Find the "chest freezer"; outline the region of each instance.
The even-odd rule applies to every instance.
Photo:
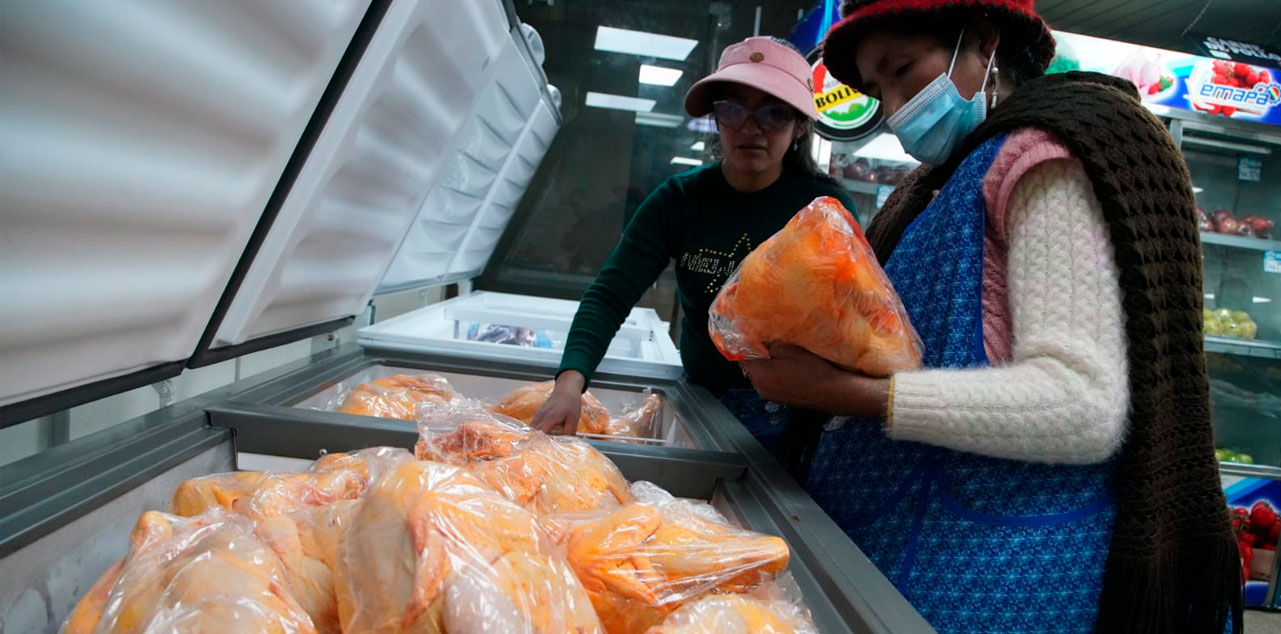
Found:
[[[558,367],[578,303],[574,301],[478,291],[410,312],[357,330],[357,342],[370,349],[444,353],[477,360],[518,361],[547,368]],[[679,352],[669,336],[669,324],[661,320],[653,309],[634,307],[613,339],[599,368],[600,372],[658,379],[677,379],[683,375]],[[485,333],[498,331],[507,337],[505,341],[486,340]],[[513,342],[520,335],[525,335],[521,341]]]
[[[54,452],[0,468],[0,501],[6,509],[0,541],[0,610],[7,631],[53,633],[91,583],[127,550],[129,531],[141,511],[164,508],[177,485],[185,479],[237,469],[295,470],[324,452],[347,451],[374,445],[412,447],[418,434],[412,422],[379,419],[355,420],[327,412],[225,401],[216,395],[196,398],[127,424],[128,432],[107,443],[95,436],[79,439]],[[677,496],[709,501],[736,525],[784,538],[791,553],[788,567],[816,624],[823,633],[908,633],[933,631],[878,570],[794,483],[756,468],[751,457],[722,452],[611,443],[592,443],[632,481],[651,481]],[[251,380],[257,390],[280,390],[289,371],[263,381]],[[62,510],[62,522],[37,521],[55,508]]]
[[[510,359],[500,360],[458,355],[447,351],[421,352],[374,349],[350,345],[330,354],[322,355],[268,382],[247,388],[232,387],[216,392],[224,401],[264,407],[283,415],[322,415],[335,420],[372,422],[372,418],[336,412],[348,392],[363,383],[401,374],[432,374],[445,378],[460,395],[483,402],[492,402],[518,388],[551,379],[548,367]],[[637,405],[646,394],[654,394],[660,402],[652,425],[643,437],[616,438],[585,435],[602,441],[682,448],[717,449],[728,444],[717,437],[715,429],[738,422],[707,390],[674,378],[657,379],[602,372],[589,391],[614,415]]]

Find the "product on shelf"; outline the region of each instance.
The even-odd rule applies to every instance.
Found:
[[[1245,464],[1253,464],[1255,459],[1249,454],[1228,449],[1220,448],[1215,450],[1216,459],[1221,462],[1227,462]]]
[[[1258,500],[1248,509],[1241,507],[1230,507],[1233,528],[1236,535],[1243,566],[1243,581],[1257,580],[1267,582],[1271,581],[1272,577],[1279,537],[1281,537],[1281,521],[1276,510],[1268,501]]]
[[[1197,207],[1198,226],[1201,231],[1232,235],[1270,239],[1274,222],[1268,219],[1254,214],[1249,214],[1239,217],[1227,210],[1219,209],[1208,215],[1203,208]]]
[[[1247,339],[1254,339],[1257,334],[1258,326],[1245,311],[1233,310],[1222,308],[1215,310],[1204,308],[1203,313],[1203,330],[1206,335]]]

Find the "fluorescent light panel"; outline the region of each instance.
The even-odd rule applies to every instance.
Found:
[[[697,44],[697,40],[604,26],[598,26],[594,47],[597,50],[679,61],[684,61]]]
[[[704,141],[698,141],[691,145],[690,150],[700,152],[704,151],[706,146]]]
[[[639,74],[639,83],[644,84],[669,87],[674,85],[682,75],[683,71],[676,69],[667,68],[645,64],[641,64]]]
[[[640,112],[650,112],[656,104],[655,100],[595,92],[588,92],[586,96],[586,106],[593,107]]]
[[[678,165],[699,166],[703,164],[702,160],[691,158],[678,156],[671,159],[670,163]]]
[[[635,116],[635,123],[638,125],[644,125],[667,128],[675,128],[679,126],[685,118],[681,116],[669,114],[648,112],[637,112]]]
[[[1252,303],[1271,303],[1272,299],[1271,298],[1256,296],[1252,296]]]

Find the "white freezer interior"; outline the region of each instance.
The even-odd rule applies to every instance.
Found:
[[[494,109],[492,138],[464,138],[485,161],[503,157],[528,120],[539,94],[531,69],[524,62],[499,1],[393,0],[289,193],[217,332],[217,345],[238,344],[257,337],[360,314],[426,198],[450,159],[460,134],[477,128],[473,114]],[[494,86],[522,85],[517,103],[507,109],[493,96]]]
[[[359,344],[367,347],[408,351],[451,354],[471,359],[527,362],[547,367],[558,366],[578,303],[574,301],[489,292],[475,292],[470,294],[426,307],[359,330],[357,334]],[[651,378],[680,378],[683,373],[679,354],[668,333],[668,325],[651,309],[634,307],[612,342],[598,371]],[[527,347],[467,340],[466,335],[471,324],[491,324],[526,328],[548,334],[552,345],[551,349]]]
[[[425,370],[379,365],[374,365],[334,382],[319,386],[289,404],[296,408],[335,411],[341,404],[342,400],[349,391],[362,383],[398,374],[421,374]],[[461,373],[429,371],[446,379],[461,395],[490,403],[522,386],[529,385],[532,381]],[[694,448],[699,446],[682,415],[661,390],[656,390],[662,403],[656,427],[651,437],[632,440],[651,445]],[[619,415],[626,409],[639,403],[644,394],[638,391],[591,388],[590,392],[614,415]],[[618,441],[619,437],[583,435],[597,440]]]
[[[0,255],[0,380],[0,406],[190,357],[283,171],[368,6],[369,0],[332,0],[319,5],[305,0],[189,2],[112,1],[108,2],[5,2],[0,23],[0,133],[5,140],[0,160],[0,225],[5,243]]]

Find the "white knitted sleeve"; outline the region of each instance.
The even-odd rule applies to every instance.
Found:
[[[1008,288],[1014,341],[1011,362],[1003,366],[963,370],[932,369],[898,374],[894,377],[887,431],[891,438],[921,442],[996,457],[1040,462],[1088,464],[1104,461],[1118,449],[1125,430],[1129,399],[1125,334],[1118,272],[1100,205],[1078,160],[1061,159],[1044,162],[1025,173],[1015,187],[1007,206]]]

